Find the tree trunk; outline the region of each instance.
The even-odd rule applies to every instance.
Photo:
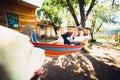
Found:
[[[55,32],[56,38],[58,34],[57,31],[57,27],[58,26],[54,25],[53,26]]]
[[[70,12],[75,22],[76,26],[79,26],[79,22],[75,13],[73,8],[70,3],[70,0],[66,0],[68,8],[68,9]]]
[[[78,0],[79,4],[80,12],[81,20],[81,24],[84,29],[85,27],[85,13],[84,8],[85,4],[84,0]]]
[[[51,22],[51,26],[52,25],[55,32],[56,38],[58,34],[57,32],[57,28],[58,28],[54,23],[52,19],[53,18],[50,18]]]
[[[95,24],[95,22],[96,21],[92,20],[91,31],[90,30],[91,37],[91,41],[94,42],[95,41],[93,36]]]
[[[89,33],[91,34],[91,40],[93,41],[94,40],[93,33],[94,32]]]

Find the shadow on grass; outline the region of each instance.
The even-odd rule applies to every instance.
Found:
[[[57,57],[53,57],[51,61],[47,62],[44,66],[45,70],[44,68],[44,73],[39,76],[41,76],[41,80],[120,80],[120,76],[119,78],[120,72],[120,68],[116,68],[118,67],[108,65],[103,62],[96,60],[95,58],[88,54],[82,53],[83,54],[79,53],[77,53],[73,55],[65,55],[65,56],[61,58]]]
[[[95,76],[99,79],[97,80],[120,80],[120,76],[119,78],[120,72],[120,68],[116,68],[118,67],[108,65],[103,62],[97,60],[91,56],[90,55],[82,54],[85,56],[90,60],[94,68],[94,70],[96,74]]]

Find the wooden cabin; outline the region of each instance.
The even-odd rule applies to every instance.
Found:
[[[39,36],[37,37],[42,37],[40,36],[46,34],[47,37],[54,37],[56,36],[54,31],[53,26],[52,26],[45,24],[38,24],[41,22],[37,19],[36,10],[38,7],[39,9],[39,6],[29,2],[31,0],[0,0],[0,25],[2,25],[16,30],[20,32],[22,32],[24,27],[27,25],[32,25],[30,26],[34,27],[35,33]],[[64,33],[65,31],[65,29],[64,28],[60,28],[58,32],[58,36]],[[38,1],[39,4],[41,0],[36,0],[34,1]]]
[[[36,29],[36,26],[37,24],[35,12],[36,8],[38,8],[38,6],[32,4],[24,1],[22,0],[0,0],[0,25],[2,25],[16,30],[21,31],[24,26],[29,25],[30,25]]]
[[[66,28],[62,27],[60,27],[57,31],[57,36],[55,33],[53,26],[49,25],[48,25],[43,21],[39,21],[37,24],[37,33],[38,37],[42,37],[40,36],[45,35],[47,37],[54,37],[59,36],[64,33],[67,32]]]

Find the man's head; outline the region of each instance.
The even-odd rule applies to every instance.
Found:
[[[78,27],[78,35],[83,36],[84,35],[84,31],[82,30],[85,30],[81,27]]]

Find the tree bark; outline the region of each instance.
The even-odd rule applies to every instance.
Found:
[[[57,26],[53,25],[53,26],[55,33],[56,37],[58,35],[57,30]]]
[[[81,20],[81,25],[84,29],[85,27],[85,13],[84,8],[85,4],[84,0],[78,0],[79,4],[80,14],[81,18],[80,22]]]
[[[68,9],[70,12],[75,22],[76,26],[79,26],[79,22],[76,15],[74,11],[74,8],[71,6],[70,1],[71,0],[66,0],[68,8]]]
[[[92,27],[91,25],[91,30],[90,33],[92,42],[94,39],[93,35],[94,29],[93,25]]]
[[[93,37],[94,29],[95,23],[94,25],[95,21],[94,23],[95,20],[92,20],[91,31],[90,30],[91,38],[92,42],[94,38]]]
[[[56,38],[58,34],[57,32],[57,28],[58,28],[54,23],[53,21],[51,24],[52,25],[55,32]]]

